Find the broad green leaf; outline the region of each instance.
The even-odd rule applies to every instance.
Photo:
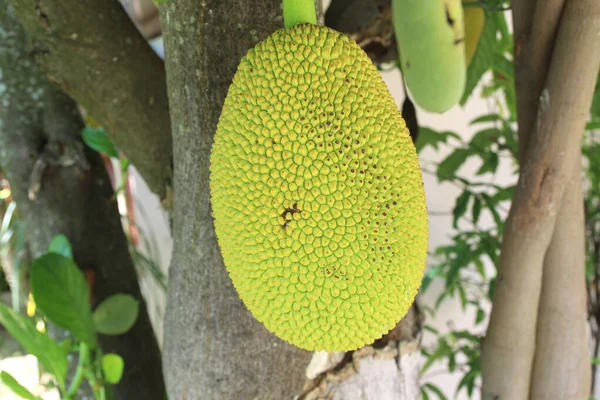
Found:
[[[61,255],[52,253],[48,253],[35,260],[31,268],[30,276],[32,293],[37,307],[54,323],[70,331],[74,337],[86,343],[93,348],[98,344],[93,323],[89,300],[88,286],[82,273],[72,260]]]
[[[123,374],[124,366],[124,361],[120,355],[114,353],[110,353],[102,356],[101,363],[104,376],[106,381],[111,384],[117,384],[121,379]]]
[[[457,170],[461,167],[468,157],[471,155],[469,151],[465,149],[458,149],[453,152],[441,162],[438,166],[437,172],[439,181],[447,180],[452,178],[455,174]]]
[[[455,206],[453,210],[453,227],[457,229],[457,224],[459,219],[464,215],[467,209],[469,201],[471,197],[472,193],[466,189],[456,200]]]
[[[65,235],[60,234],[55,236],[50,243],[49,247],[48,252],[53,253],[59,254],[70,259],[73,259],[72,249],[68,239]]]
[[[600,359],[596,357],[592,357],[592,364],[596,365],[600,365]]]
[[[96,309],[93,314],[93,318],[97,333],[109,335],[118,335],[127,332],[134,324],[137,318],[139,309],[139,303],[133,296],[126,294],[115,294],[104,300]]]
[[[448,357],[448,368],[449,372],[454,372],[456,368],[456,353],[450,353]]]
[[[436,386],[430,383],[426,383],[425,386],[429,391],[433,393],[437,396],[439,400],[447,400],[447,398],[440,389]]]
[[[10,388],[13,392],[19,396],[24,399],[31,400],[42,400],[38,397],[33,395],[28,389],[23,386],[11,375],[7,371],[2,371],[0,374],[0,378],[3,384]]]
[[[23,315],[16,312],[4,305],[0,303],[0,322],[14,339],[15,338],[19,342],[27,352],[37,357],[39,362],[50,373],[56,377],[61,387],[63,387],[66,379],[68,365],[67,356],[67,352],[45,334],[38,331],[33,322]]]
[[[478,309],[476,313],[476,317],[475,322],[476,325],[480,323],[484,320],[485,316],[485,312],[481,309]]]
[[[478,196],[474,196],[474,198],[472,206],[472,218],[474,223],[477,224],[478,221],[480,217],[482,207],[482,203],[480,197]]]
[[[97,128],[87,127],[82,131],[83,140],[89,147],[98,152],[100,152],[114,158],[119,158],[119,154],[117,150],[111,140],[106,133],[103,128]]]

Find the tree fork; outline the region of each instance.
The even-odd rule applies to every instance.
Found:
[[[529,398],[535,347],[537,315],[541,291],[544,256],[548,248],[566,185],[579,161],[579,147],[589,109],[600,62],[600,5],[595,1],[569,1],[564,7],[545,87],[541,92],[538,116],[530,137],[515,196],[504,232],[494,304],[487,335],[482,346],[482,368],[484,399],[499,397],[519,400]]]

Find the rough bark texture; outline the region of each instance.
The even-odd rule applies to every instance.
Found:
[[[587,302],[585,278],[585,236],[582,181],[581,166],[577,165],[564,195],[557,218],[553,237],[545,257],[541,298],[538,314],[535,357],[533,368],[530,399],[538,400],[589,399],[591,384],[591,366],[587,332]]]
[[[488,332],[482,347],[482,369],[484,399],[528,399],[530,392],[530,384],[535,347],[536,323],[541,290],[544,256],[550,242],[565,188],[579,160],[579,148],[589,108],[600,61],[600,3],[593,1],[574,1],[568,0],[564,8],[547,78],[539,100],[539,110],[525,155],[517,190],[505,229],[499,264],[499,272]]]
[[[591,382],[591,370],[586,331],[587,303],[585,295],[585,264],[583,200],[580,165],[576,165],[573,175],[562,201],[554,229],[554,235],[545,256],[541,297],[538,312],[535,356],[530,395],[530,399],[587,399]],[[519,85],[517,86],[519,126],[519,153],[522,164],[538,110],[539,97],[546,78],[558,27],[565,0],[541,1],[530,0],[518,2],[519,6],[513,12],[515,31],[523,31],[525,25],[531,33],[516,39],[521,46],[515,62],[515,71]]]
[[[111,199],[113,191],[99,154],[85,149],[80,137],[83,124],[75,103],[63,93],[51,86],[32,59],[27,47],[25,34],[5,0],[0,0],[0,163],[11,186],[33,255],[38,256],[46,251],[50,240],[59,233],[65,234],[72,243],[75,260],[82,269],[93,272],[93,306],[114,293],[130,293],[144,305],[120,220],[116,202]],[[122,381],[115,388],[115,399],[164,399],[160,354],[145,307],[141,306],[138,321],[128,333],[118,336],[100,336],[100,343],[105,352],[118,352],[125,360],[125,370]],[[46,159],[48,165],[41,177],[41,187],[34,201],[29,199],[30,180],[35,163]]]
[[[280,1],[216,0],[179,0],[162,3],[160,7],[164,41],[174,146],[174,249],[170,275],[164,339],[164,369],[170,399],[290,399],[302,389],[305,369],[311,355],[278,339],[253,318],[235,292],[222,261],[215,236],[209,198],[209,155],[221,108],[233,75],[242,56],[259,41],[283,26]]]
[[[162,61],[151,49],[135,27],[118,1],[93,0],[8,0],[16,9],[18,17],[33,40],[32,53],[52,82],[56,83],[90,113],[106,129],[118,148],[124,152],[144,178],[153,192],[165,199],[170,193],[172,155],[169,117],[164,68]]]
[[[419,398],[420,390],[419,384],[421,327],[422,317],[415,304],[393,330],[381,339],[354,352],[342,353],[315,353],[307,371],[308,380],[305,385],[305,390],[298,400],[316,400],[320,399],[343,400],[380,400],[384,399],[405,400],[414,400]]]

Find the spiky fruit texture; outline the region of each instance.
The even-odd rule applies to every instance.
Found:
[[[428,231],[423,184],[415,149],[396,105],[374,65],[357,44],[336,31],[316,25],[301,24],[275,32],[248,52],[241,62],[231,84],[220,118],[211,155],[211,199],[218,242],[230,277],[243,302],[256,318],[279,337],[301,348],[309,350],[346,351],[371,343],[389,331],[406,314],[419,288],[425,263]]]

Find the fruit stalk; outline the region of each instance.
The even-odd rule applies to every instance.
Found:
[[[316,24],[316,13],[314,0],[283,0],[283,10],[284,26],[287,28],[291,27],[299,23],[307,23]]]

